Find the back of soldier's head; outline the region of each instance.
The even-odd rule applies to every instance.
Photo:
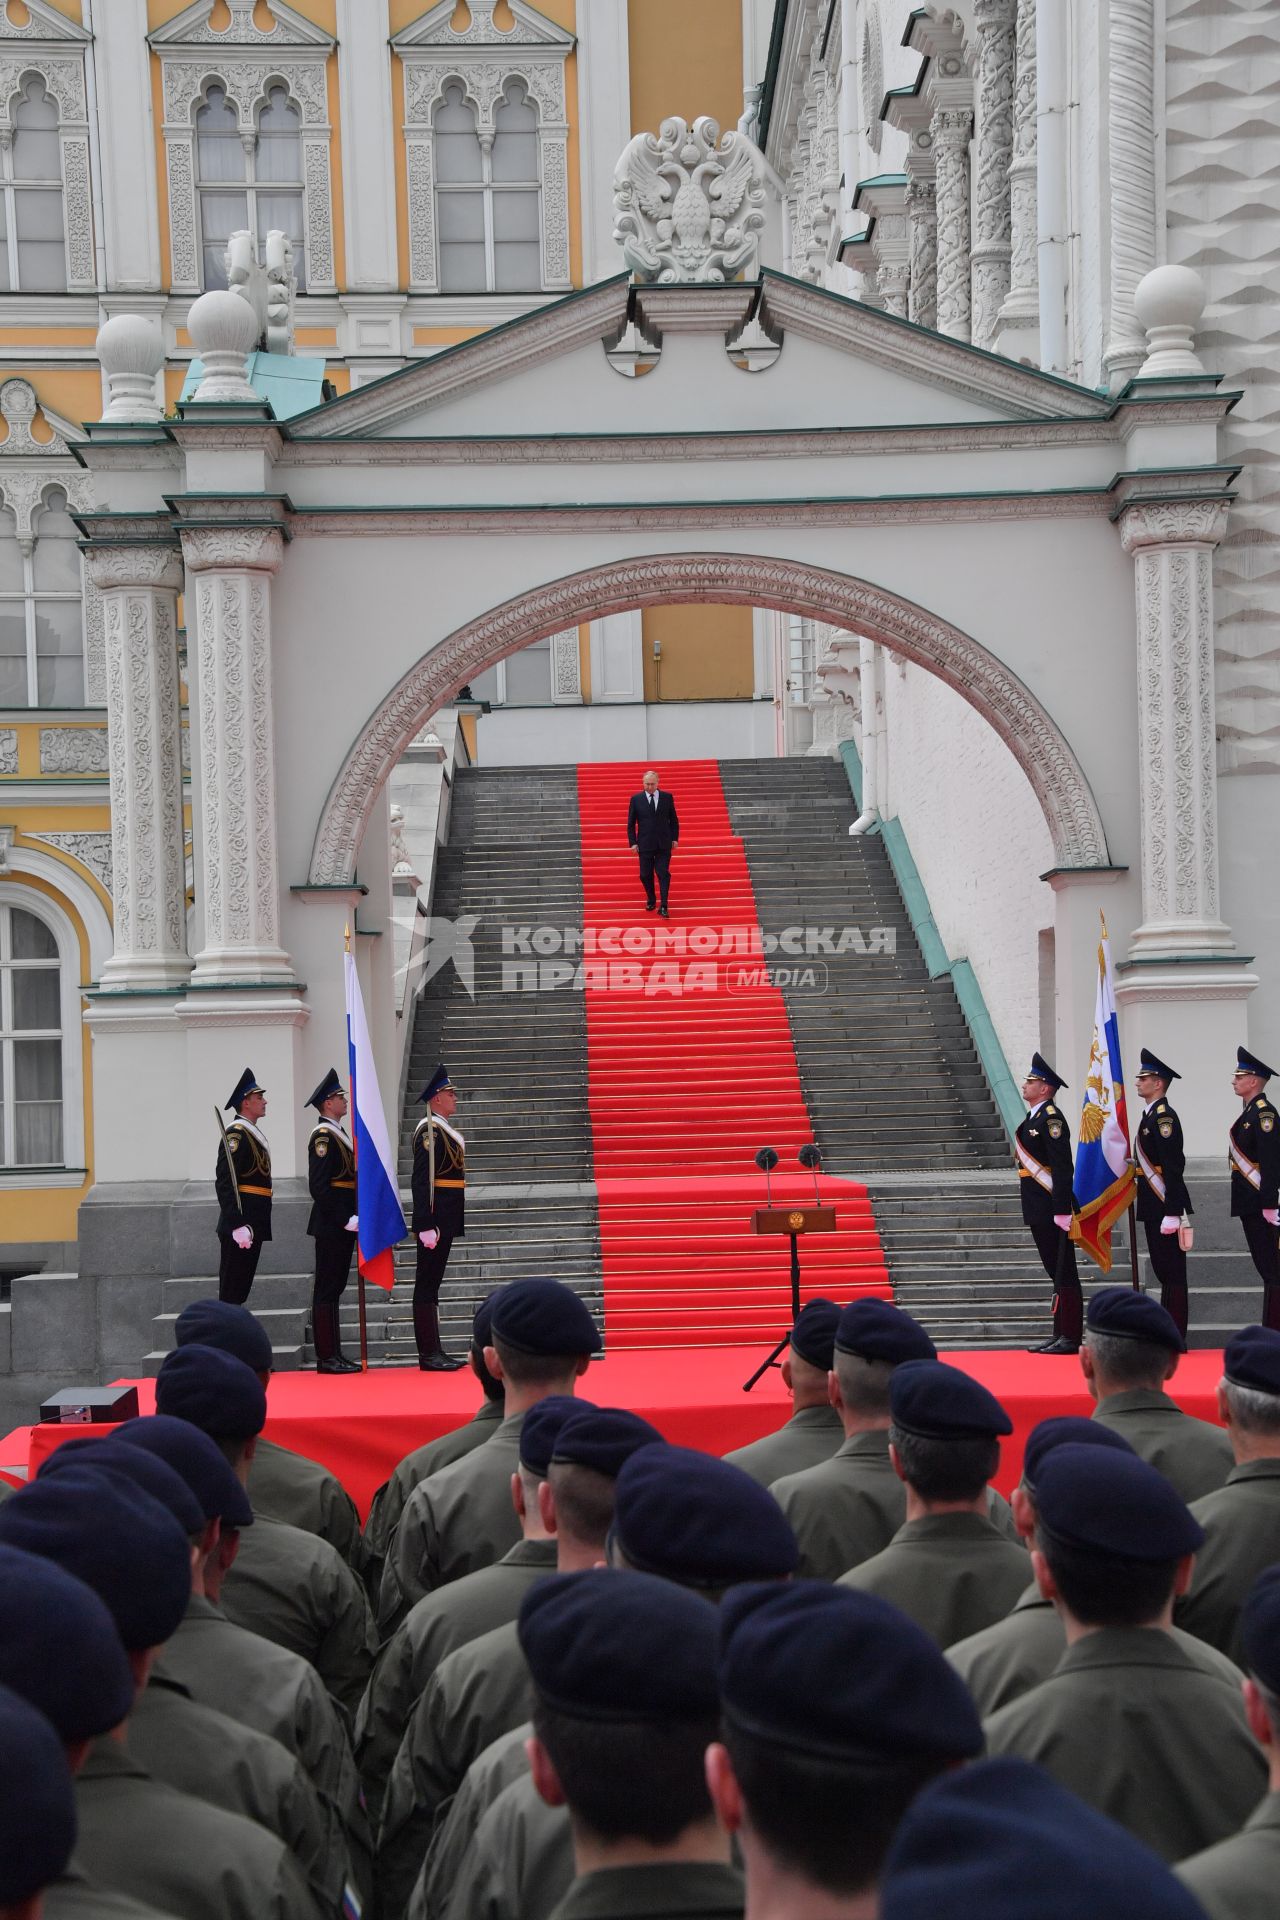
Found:
[[[1012,1423],[999,1402],[976,1380],[958,1368],[933,1360],[909,1361],[895,1368],[890,1383],[890,1441],[906,1484],[925,1502],[977,1502],[998,1467],[1000,1438],[1012,1432]]]
[[[558,1428],[547,1473],[555,1504],[557,1538],[563,1536],[578,1547],[604,1553],[614,1516],[617,1477],[626,1461],[643,1446],[665,1444],[659,1431],[640,1417],[621,1409],[597,1408],[578,1401],[575,1412]]]
[[[1095,1383],[1101,1391],[1160,1390],[1175,1370],[1185,1343],[1171,1315],[1153,1298],[1119,1286],[1101,1289],[1090,1298],[1083,1341],[1093,1364]]]
[[[1096,1628],[1145,1626],[1158,1623],[1170,1603],[1182,1563],[1202,1545],[1204,1533],[1169,1480],[1135,1454],[1067,1444],[1052,1450],[1040,1465],[1036,1485],[1036,1547],[1048,1565],[1061,1605],[1078,1624]]]
[[[1275,1442],[1274,1451],[1280,1452],[1280,1332],[1255,1324],[1242,1329],[1226,1343],[1221,1394],[1231,1426],[1254,1442]],[[1251,1451],[1262,1452],[1264,1447],[1255,1445]]]
[[[858,1418],[887,1423],[889,1416],[889,1386],[894,1369],[907,1361],[937,1357],[933,1342],[914,1318],[890,1302],[869,1298],[853,1302],[841,1312],[834,1334],[832,1361],[845,1411]]]
[[[650,1573],[713,1597],[744,1580],[786,1579],[795,1573],[800,1553],[793,1531],[773,1497],[733,1463],[700,1452],[664,1444],[641,1447],[626,1460],[618,1474],[613,1527],[608,1541],[611,1565]]]
[[[583,1362],[601,1349],[600,1335],[586,1306],[570,1288],[550,1280],[517,1281],[499,1290],[490,1307],[491,1346],[499,1361],[504,1379],[513,1387],[546,1391],[571,1391],[574,1379],[583,1371]]]
[[[505,1393],[504,1382],[489,1370],[484,1357],[484,1349],[492,1343],[492,1305],[497,1296],[496,1291],[479,1304],[474,1315],[469,1350],[470,1366],[488,1401],[497,1405],[503,1401]]]

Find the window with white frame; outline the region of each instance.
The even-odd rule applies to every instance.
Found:
[[[63,178],[58,109],[39,74],[27,75],[12,113],[13,137],[0,148],[0,292],[61,292],[67,289]]]
[[[493,110],[493,133],[481,136],[473,107],[460,80],[449,81],[433,113],[441,293],[537,291],[542,285],[538,114],[523,80],[510,79]]]
[[[488,701],[495,706],[539,706],[552,704],[552,670],[550,637],[531,644],[473,677],[470,684],[475,699]]]
[[[196,116],[196,159],[204,286],[206,290],[227,288],[225,254],[231,233],[246,229],[256,235],[259,259],[264,259],[267,232],[280,229],[293,242],[293,267],[299,290],[306,290],[302,117],[283,85],[274,85],[259,113],[254,135],[241,135],[238,114],[221,86],[211,86]]]
[[[84,632],[81,569],[76,530],[63,488],[50,485],[31,519],[32,541],[20,542],[13,509],[0,507],[0,707],[77,707],[84,704]]]
[[[52,928],[32,911],[0,901],[0,1167],[61,1166],[64,1155],[62,985],[59,945]]]

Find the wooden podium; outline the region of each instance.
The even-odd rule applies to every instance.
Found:
[[[753,1229],[757,1235],[788,1234],[790,1244],[791,1327],[800,1315],[800,1283],[799,1238],[802,1234],[834,1232],[836,1228],[836,1213],[833,1205],[818,1204],[782,1206],[767,1205],[755,1208],[752,1215]],[[744,1391],[750,1391],[767,1370],[777,1363],[790,1338],[790,1327],[764,1362],[744,1385]]]

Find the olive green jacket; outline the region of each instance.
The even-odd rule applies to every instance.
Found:
[[[665,1864],[602,1869],[579,1878],[554,1911],[553,1920],[694,1920],[694,1916],[732,1920],[744,1912],[745,1881],[732,1867],[701,1863]]]
[[[1276,1911],[1280,1896],[1280,1792],[1270,1791],[1252,1814],[1241,1832],[1181,1862],[1175,1870],[1205,1909],[1210,1920],[1257,1920]]]
[[[418,1485],[407,1501],[387,1557],[379,1596],[378,1629],[388,1637],[414,1603],[427,1593],[496,1562],[520,1540],[520,1527],[511,1497],[511,1475],[517,1470],[523,1414],[506,1417],[487,1441]]]
[[[1162,1390],[1133,1389],[1110,1396],[1096,1404],[1091,1417],[1119,1433],[1143,1459],[1163,1473],[1188,1504],[1223,1485],[1230,1473],[1234,1457],[1228,1437],[1222,1429],[1189,1416]]]
[[[762,1486],[769,1487],[777,1480],[815,1466],[831,1457],[844,1439],[843,1425],[830,1405],[800,1409],[778,1430],[725,1455],[726,1461],[747,1473]]]
[[[388,1479],[374,1493],[365,1527],[365,1540],[370,1553],[380,1558],[385,1556],[398,1525],[406,1502],[419,1483],[434,1473],[462,1458],[493,1436],[504,1417],[503,1403],[486,1399],[468,1423],[417,1448],[398,1463]]]
[[[1190,1592],[1175,1608],[1177,1624],[1241,1662],[1242,1654],[1238,1615],[1259,1572],[1280,1559],[1280,1457],[1244,1462],[1233,1468],[1224,1486],[1196,1501],[1191,1510],[1207,1536],[1196,1558]]]
[[[800,1576],[835,1582],[847,1570],[881,1552],[905,1521],[905,1489],[890,1461],[887,1430],[876,1430],[847,1437],[830,1458],[776,1480],[770,1489],[792,1527],[800,1547]]]
[[[178,1920],[177,1915],[167,1914],[126,1894],[96,1885],[81,1872],[78,1859],[73,1857],[62,1877],[43,1892],[42,1920]]]
[[[499,1794],[482,1817],[444,1913],[452,1920],[548,1920],[568,1893],[576,1877],[571,1825],[566,1807],[551,1808],[539,1796],[527,1771]],[[425,1902],[428,1881],[424,1869],[411,1899],[405,1920],[427,1920],[430,1911]]]
[[[376,1642],[365,1590],[342,1556],[328,1542],[300,1528],[256,1514],[254,1524],[241,1534],[238,1554],[222,1585],[221,1605],[230,1620],[309,1660],[334,1698],[351,1714],[356,1711],[372,1670]]]
[[[328,1469],[304,1455],[259,1437],[249,1471],[248,1494],[255,1513],[292,1525],[324,1539],[339,1552],[358,1577],[363,1577],[367,1554],[357,1507],[336,1476]]]
[[[885,1549],[844,1574],[838,1583],[877,1594],[901,1608],[944,1649],[1004,1617],[1017,1602],[1026,1585],[1029,1562],[1025,1550],[1004,1536],[990,1519],[973,1512],[931,1514],[904,1524]]]
[[[490,1743],[470,1765],[455,1795],[440,1811],[426,1859],[414,1888],[407,1920],[437,1920],[449,1911],[454,1894],[472,1871],[471,1852],[478,1827],[493,1804],[509,1785],[527,1776],[528,1766],[525,1743],[533,1728],[527,1720]]]
[[[1062,1784],[1126,1828],[1170,1862],[1236,1833],[1266,1790],[1268,1769],[1249,1731],[1238,1684],[1204,1669],[1174,1637],[1158,1628],[1105,1628],[1089,1633],[1068,1648],[1051,1677],[985,1721],[988,1754],[1014,1753],[1043,1766]]]

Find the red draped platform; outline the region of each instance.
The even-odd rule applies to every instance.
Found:
[[[404,1454],[470,1417],[478,1398],[471,1374],[423,1374],[415,1369],[386,1368],[360,1376],[318,1376],[312,1372],[278,1373],[269,1386],[268,1437],[326,1464],[339,1476],[364,1514],[374,1491]],[[749,1396],[740,1389],[753,1364],[751,1352],[740,1348],[618,1352],[592,1365],[581,1391],[596,1403],[628,1407],[651,1420],[671,1441],[721,1454],[775,1429],[787,1416],[787,1398],[777,1372],[770,1373]],[[1088,1414],[1091,1404],[1076,1359],[1000,1351],[949,1353],[946,1358],[983,1381],[1002,1400],[1015,1424],[1015,1434],[1004,1448],[997,1483],[1006,1493],[1018,1479],[1025,1435],[1040,1418],[1065,1412]],[[1214,1392],[1222,1370],[1221,1351],[1195,1350],[1184,1357],[1173,1385],[1174,1396],[1189,1413],[1214,1420]],[[47,1426],[17,1429],[0,1442],[0,1472],[29,1471],[62,1439],[111,1429]],[[154,1381],[137,1381],[142,1411],[154,1409]]]

